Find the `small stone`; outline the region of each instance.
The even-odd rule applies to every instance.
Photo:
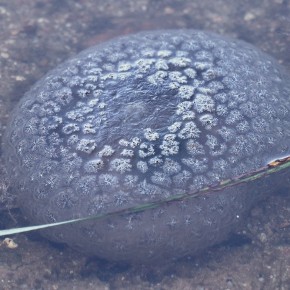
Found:
[[[267,241],[267,235],[264,233],[260,233],[258,237],[259,237],[259,239],[262,243],[266,243]]]

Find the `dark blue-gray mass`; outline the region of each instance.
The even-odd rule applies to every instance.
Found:
[[[32,224],[48,223],[110,212],[167,198],[173,195],[192,193],[223,180],[236,177],[264,166],[271,160],[290,154],[290,77],[276,61],[249,44],[210,33],[191,30],[170,30],[145,32],[115,39],[88,49],[54,69],[38,82],[22,99],[15,110],[5,136],[4,151],[12,189],[17,194],[19,206]],[[224,240],[231,232],[236,230],[253,205],[275,182],[269,178],[264,182],[251,183],[165,205],[139,213],[116,216],[97,221],[93,220],[49,229],[42,233],[50,239],[65,243],[84,252],[110,260],[138,263],[168,260],[197,253],[204,248]]]

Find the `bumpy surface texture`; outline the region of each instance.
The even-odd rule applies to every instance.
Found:
[[[192,192],[221,180],[237,176],[263,166],[270,160],[290,153],[290,78],[274,60],[246,43],[229,39],[213,34],[190,30],[147,32],[124,37],[90,48],[52,71],[35,85],[23,98],[14,113],[6,134],[5,153],[13,187],[18,195],[19,203],[27,217],[35,224],[51,222],[112,211],[168,197],[172,195]],[[258,183],[172,204],[141,213],[107,219],[102,221],[93,221],[47,230],[44,234],[54,240],[65,242],[85,252],[110,259],[140,262],[157,259],[173,258],[192,253],[222,240],[232,231],[258,198]]]

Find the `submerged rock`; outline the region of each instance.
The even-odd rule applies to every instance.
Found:
[[[223,180],[256,170],[271,160],[290,154],[290,78],[275,60],[248,44],[211,33],[191,30],[169,30],[144,32],[115,39],[88,49],[54,69],[38,82],[22,99],[14,112],[6,132],[4,152],[13,190],[17,195],[19,205],[32,224],[41,224],[110,212],[163,199],[178,194],[192,193]],[[100,221],[89,221],[48,229],[42,233],[52,240],[66,243],[83,252],[111,260],[139,263],[164,261],[195,253],[226,238],[230,232],[235,231],[254,203],[262,198],[266,192],[274,192],[279,180],[278,176],[208,194],[195,198],[172,203],[142,212],[107,218]]]

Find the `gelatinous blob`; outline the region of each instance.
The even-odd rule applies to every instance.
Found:
[[[14,112],[5,137],[5,155],[14,190],[18,195],[19,204],[26,216],[35,224],[56,220],[60,221],[90,215],[109,212],[169,197],[176,194],[185,194],[256,169],[264,165],[266,161],[290,154],[290,78],[275,60],[246,43],[209,33],[191,30],[170,30],[164,31],[145,32],[116,39],[88,49],[51,71],[24,96]],[[229,232],[233,231],[263,191],[269,189],[269,180],[263,184],[258,183],[234,188],[139,213],[97,221],[85,222],[48,230],[43,233],[51,239],[64,242],[85,252],[113,260],[122,260],[134,262],[162,261],[194,253],[226,238]]]

